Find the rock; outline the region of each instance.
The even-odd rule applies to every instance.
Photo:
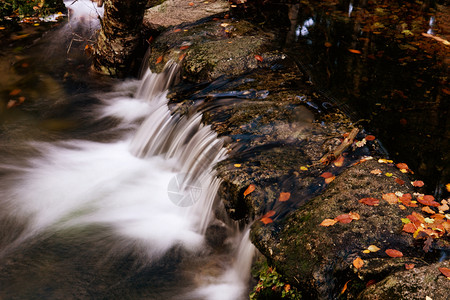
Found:
[[[450,268],[450,261],[446,261],[420,267],[416,267],[410,270],[406,270],[400,271],[389,276],[377,284],[371,285],[357,298],[363,300],[399,299],[411,300],[416,299],[425,299],[442,300],[448,299],[450,288],[450,282],[439,270],[440,267]]]

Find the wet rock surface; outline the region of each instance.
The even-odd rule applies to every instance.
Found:
[[[378,140],[366,139],[364,131],[361,127],[355,140],[336,157],[330,154],[345,142],[344,136],[357,126],[327,98],[318,93],[293,61],[273,44],[274,36],[260,31],[254,24],[219,17],[192,24],[184,24],[170,28],[154,40],[148,66],[159,73],[168,60],[180,61],[181,66],[179,84],[171,90],[169,104],[176,113],[188,114],[193,110],[203,111],[203,122],[215,130],[229,151],[229,157],[217,165],[217,174],[223,180],[219,193],[229,215],[236,220],[254,221],[251,233],[252,242],[268,260],[289,282],[300,289],[305,299],[334,299],[339,296],[347,281],[349,289],[340,297],[370,299],[409,298],[413,290],[425,285],[428,271],[432,268],[438,280],[448,280],[436,273],[438,261],[442,253],[448,252],[448,244],[433,242],[430,250],[424,251],[424,239],[414,239],[411,233],[402,232],[402,219],[414,211],[420,212],[420,207],[404,207],[381,200],[378,206],[370,206],[359,202],[361,198],[372,197],[379,199],[386,193],[413,193],[417,190],[410,185],[410,175],[402,173],[392,163],[380,163],[368,156],[381,156]],[[358,219],[328,227],[320,226],[321,222],[351,212],[357,214]],[[436,281],[425,290],[434,299],[446,299],[440,291],[441,285]],[[402,251],[403,257],[391,258],[386,253],[387,248]],[[363,252],[369,245],[376,245],[380,251],[367,253]],[[365,264],[357,269],[352,263],[358,256]],[[405,271],[405,264],[416,264],[414,269]],[[370,287],[368,282],[378,282]],[[377,293],[371,291],[379,286]]]

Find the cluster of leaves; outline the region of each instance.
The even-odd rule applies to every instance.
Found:
[[[262,268],[259,274],[259,279],[258,283],[254,288],[250,296],[250,300],[282,298],[286,299],[297,300],[301,299],[301,293],[295,288],[284,282],[283,278],[274,268],[270,267],[265,263]]]
[[[65,10],[64,4],[62,0],[0,0],[0,15],[4,18],[8,19],[15,18],[23,19],[29,17],[41,17],[50,14]]]

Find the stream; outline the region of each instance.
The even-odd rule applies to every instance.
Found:
[[[177,64],[168,64],[164,72],[157,75],[147,70],[140,80],[131,79],[123,81],[97,77],[88,71],[86,58],[81,51],[98,26],[97,15],[102,13],[89,1],[67,1],[66,5],[71,8],[68,22],[61,24],[34,41],[32,47],[22,48],[13,43],[2,54],[2,72],[8,75],[1,85],[4,97],[0,114],[1,127],[0,257],[0,299],[65,299],[69,298],[140,299],[241,299],[247,298],[251,263],[255,250],[248,237],[249,232],[224,216],[218,221],[215,216],[220,208],[216,195],[220,183],[213,170],[214,164],[226,157],[222,142],[210,128],[201,124],[201,113],[195,113],[188,117],[171,116],[166,96],[177,69]]]

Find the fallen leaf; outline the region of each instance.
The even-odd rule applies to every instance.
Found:
[[[332,182],[336,177],[335,176],[331,176],[333,177],[325,178],[325,183],[328,184]]]
[[[7,109],[9,109],[15,106],[16,106],[16,101],[14,100],[9,100],[7,104]]]
[[[348,280],[344,285],[344,286],[341,291],[341,295],[344,294],[345,290],[346,291],[348,283],[352,280]]]
[[[162,63],[161,62],[163,58],[163,56],[159,56],[161,57],[158,57],[155,63],[156,64]]]
[[[328,178],[333,177],[333,174],[329,172],[325,172],[320,175],[320,176],[324,178]]]
[[[435,213],[429,206],[425,206],[424,208],[423,206],[421,210],[430,214],[435,214]]]
[[[187,4],[190,6],[194,6],[194,4],[195,3],[191,2]]]
[[[335,225],[337,222],[336,220],[330,219],[325,219],[318,225],[326,227]]]
[[[254,184],[250,184],[246,190],[245,190],[243,194],[244,196],[244,197],[251,193],[255,190],[256,186]]]
[[[229,26],[231,24],[227,23],[221,23],[220,26],[225,28]]]
[[[402,230],[408,233],[413,233],[417,230],[416,226],[412,223],[408,223],[404,225]]]
[[[328,48],[332,46],[333,45],[329,42],[325,42],[324,45],[324,46]]]
[[[288,192],[282,192],[281,194],[280,192],[279,201],[282,202],[289,200],[291,194]]]
[[[187,53],[184,53],[179,56],[179,61],[181,61],[185,58],[186,54]]]
[[[14,96],[18,95],[21,91],[21,89],[13,89],[9,94],[10,96]]]
[[[339,221],[338,222],[346,224],[351,222],[354,219],[348,214],[342,214],[338,216],[333,220]]]
[[[381,249],[374,245],[370,245],[367,249],[371,252],[376,252],[380,250],[381,250]]]
[[[390,204],[394,204],[398,203],[398,197],[393,193],[382,194],[382,199],[383,199],[389,203]]]
[[[340,167],[343,166],[344,158],[342,155],[337,158],[339,159],[336,159],[333,163],[336,167]]]
[[[438,268],[441,273],[448,278],[450,278],[450,269],[445,267],[440,267],[442,268]]]
[[[415,180],[417,181],[412,182],[412,185],[415,187],[422,187],[424,186],[424,182],[420,180]]]
[[[405,267],[405,269],[408,270],[410,270],[414,268],[415,264],[407,264],[406,262]]]
[[[393,174],[388,172],[384,174],[386,175],[384,176],[391,177],[393,176]]]
[[[364,198],[359,200],[359,202],[370,206],[378,206],[379,204],[379,199],[374,198],[370,198],[371,197],[367,198]]]
[[[353,262],[353,266],[357,269],[359,269],[364,265],[364,261],[359,257],[357,257]]]
[[[22,96],[18,98],[19,102],[19,103],[23,103],[26,99],[26,98]]]
[[[450,183],[446,184],[446,189],[449,193],[450,191]]]
[[[431,195],[423,195],[425,196],[421,196],[417,197],[417,201],[420,203],[424,205],[436,207],[440,206],[441,205],[437,202],[433,200],[436,199]]]
[[[395,181],[397,183],[400,185],[404,185],[405,183],[405,181],[400,179],[401,178],[396,178]]]
[[[372,141],[375,140],[375,136],[371,135],[368,135],[364,138],[368,141]]]
[[[358,220],[360,219],[360,215],[357,213],[351,212],[348,214],[352,220]]]
[[[389,256],[395,258],[403,257],[403,253],[400,251],[393,249],[388,249],[384,252]]]
[[[186,46],[182,46],[181,45],[180,50],[185,50],[189,48],[191,46],[188,45],[184,45]]]
[[[366,254],[371,253],[371,251],[366,249],[366,250],[361,251]]]
[[[309,170],[308,169],[307,167],[303,166],[302,167],[301,165],[300,170],[305,171]]]
[[[241,164],[234,164],[234,167],[240,168],[241,166]]]
[[[265,224],[268,224],[273,222],[273,220],[269,217],[262,217],[260,221]]]
[[[382,174],[382,171],[380,169],[375,169],[369,172],[372,174],[378,175]]]
[[[361,54],[361,51],[359,50],[353,49],[349,49],[348,48],[349,52],[356,54]]]
[[[377,281],[373,279],[369,280],[366,284],[366,287],[368,287],[377,283]]]
[[[255,57],[254,55],[255,59],[261,62],[263,61],[263,57],[259,55],[255,55]]]
[[[273,210],[268,211],[264,216],[263,214],[262,218],[269,218],[275,215],[276,212]]]

